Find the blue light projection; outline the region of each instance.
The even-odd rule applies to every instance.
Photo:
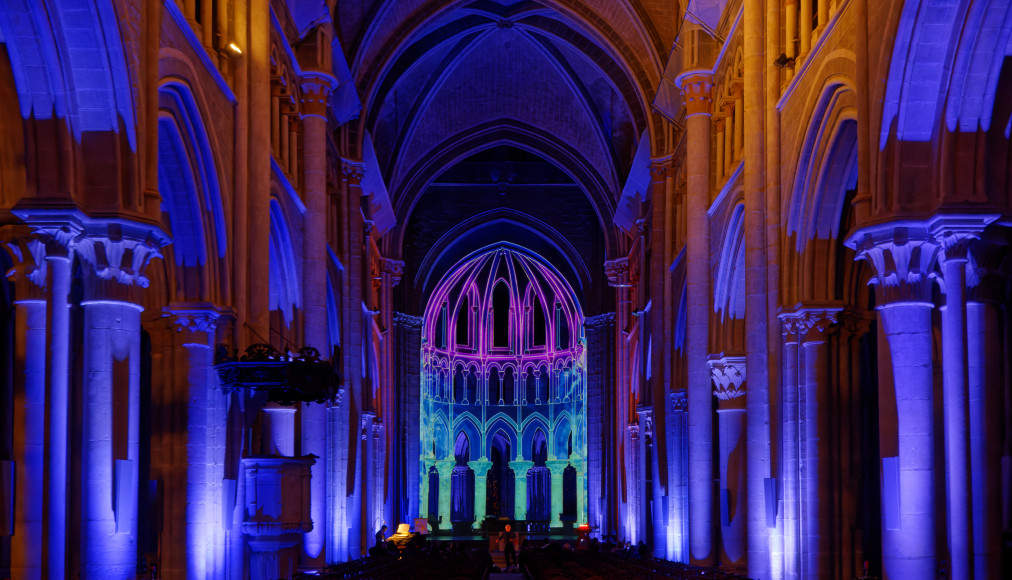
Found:
[[[483,249],[462,260],[443,277],[428,302],[423,320],[420,474],[422,516],[463,532],[486,516],[505,517],[560,528],[564,522],[587,522],[586,492],[585,340],[582,333],[583,315],[572,288],[554,268],[528,250],[506,243]]]

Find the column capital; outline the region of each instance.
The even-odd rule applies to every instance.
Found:
[[[686,117],[701,114],[710,116],[712,109],[712,76],[709,72],[699,71],[691,71],[678,76],[675,84],[680,87],[682,92],[683,104],[686,110]]]
[[[206,333],[209,339],[213,340],[217,329],[228,324],[234,316],[230,310],[222,309],[210,303],[173,303],[163,308],[162,312],[171,326],[178,333],[188,330],[191,335],[200,332]]]
[[[873,268],[870,283],[875,286],[878,308],[897,303],[911,303],[932,304],[932,275],[940,249],[938,244],[929,232],[927,223],[916,221],[897,221],[865,227],[854,233],[845,243],[857,252],[855,259],[863,259]]]
[[[421,329],[423,322],[423,318],[396,311],[393,311],[393,322],[397,325],[407,328],[416,329]]]
[[[719,133],[724,132],[725,128],[725,119],[723,116],[713,117],[714,131],[715,133]]]
[[[317,116],[326,120],[326,115],[330,94],[338,85],[337,79],[328,73],[317,71],[311,71],[300,74],[299,81],[301,92],[301,103],[304,116]]]
[[[647,442],[652,441],[654,428],[653,413],[653,409],[650,407],[642,406],[637,408],[636,412],[640,419],[641,424],[644,436]]]
[[[674,171],[675,167],[674,161],[672,156],[667,156],[665,157],[651,159],[649,169],[652,176],[656,179],[662,179],[666,177]]]
[[[609,285],[615,287],[623,287],[628,286],[628,276],[630,272],[630,265],[628,257],[624,257],[613,260],[607,260],[604,264],[604,268]]]
[[[687,391],[674,391],[669,393],[669,397],[671,401],[673,412],[683,412],[687,411]]]
[[[873,319],[866,314],[850,308],[847,308],[840,311],[837,317],[840,324],[843,329],[852,336],[860,336],[867,333],[870,329]]]
[[[744,356],[724,356],[711,358],[707,361],[711,369],[711,376],[716,387],[714,394],[718,399],[718,405],[720,409],[744,409],[745,401],[746,365]]]
[[[730,96],[734,99],[739,99],[743,98],[743,83],[739,80],[730,82],[728,86],[728,92]]]
[[[13,265],[9,270],[3,273],[5,277],[11,280],[15,286],[15,300],[44,300],[47,283],[46,260],[46,245],[31,230],[28,226],[20,225],[9,225],[0,228],[0,244],[10,255]]]
[[[344,179],[353,185],[360,185],[364,176],[365,168],[363,163],[345,159],[341,159],[341,172]]]
[[[403,271],[405,263],[403,261],[387,258],[381,258],[381,272],[390,276],[391,286],[394,287],[398,285],[402,279],[403,275]]]
[[[826,333],[830,327],[837,323],[839,314],[843,309],[835,305],[803,305],[799,304],[791,311],[780,313],[786,343],[795,342],[811,343],[824,341]],[[793,335],[794,340],[790,340],[788,333]]]
[[[974,239],[978,239],[986,227],[1000,217],[996,214],[982,215],[970,215],[956,214],[954,215],[940,215],[931,219],[929,223],[929,231],[941,248],[940,260],[944,262],[952,260],[966,262],[969,243]]]
[[[150,281],[143,272],[152,259],[161,257],[160,248],[169,243],[168,237],[155,226],[117,220],[94,220],[74,242],[74,249],[88,267],[84,270],[86,300],[109,299],[134,303],[140,302],[135,290],[149,287]]]

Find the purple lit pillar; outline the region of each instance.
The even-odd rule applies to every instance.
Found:
[[[74,248],[86,266],[84,273],[83,374],[82,450],[81,571],[84,578],[132,577],[136,574],[138,486],[140,347],[140,290],[150,282],[141,274],[149,259],[159,256],[158,248],[168,240],[158,229],[137,224],[98,221],[86,224],[85,234],[76,240]]]
[[[931,273],[939,249],[923,224],[902,221],[899,225],[885,224],[861,229],[846,242],[857,251],[857,258],[868,261],[874,271],[871,282],[876,288],[877,307],[891,355],[897,413],[898,458],[883,458],[883,500],[882,539],[884,578],[934,578],[937,571],[935,539],[933,390],[931,300]]]
[[[784,548],[784,571],[786,580],[797,580],[801,574],[801,569],[800,454],[799,390],[798,372],[799,358],[799,338],[802,326],[803,316],[800,312],[781,313],[783,338],[782,391],[783,437],[783,467],[781,476],[783,492]]]
[[[43,510],[46,501],[45,488],[46,336],[46,301],[39,297],[29,297],[25,294],[41,294],[40,288],[35,288],[36,292],[23,292],[32,283],[26,280],[17,284],[15,344],[15,384],[13,401],[15,482],[15,528],[11,543],[11,571],[15,578],[43,578],[44,523]],[[18,273],[17,279],[25,278],[26,274]]]
[[[709,360],[716,389],[713,394],[718,398],[719,474],[721,501],[721,531],[722,555],[721,562],[723,566],[736,569],[743,569],[746,563],[747,547],[747,531],[745,442],[746,362],[744,356],[726,356]]]
[[[48,561],[48,574],[52,577],[65,577],[68,477],[69,375],[70,313],[68,299],[71,282],[71,252],[62,244],[49,244],[46,261],[50,273],[49,284],[50,320],[49,357],[49,475],[47,499],[48,515],[47,537]],[[52,233],[54,239],[60,239],[65,231]]]
[[[187,404],[186,425],[186,494],[185,517],[186,559],[187,578],[203,579],[209,576],[208,565],[214,558],[214,522],[218,520],[212,512],[211,481],[209,477],[211,460],[210,439],[211,434],[209,376],[213,358],[214,333],[219,315],[216,311],[199,305],[180,305],[165,308],[165,313],[174,317],[176,332],[187,331],[182,342],[187,361],[185,391]]]
[[[304,132],[303,160],[306,210],[304,215],[303,242],[303,268],[304,346],[316,348],[325,359],[331,355],[327,333],[327,229],[326,225],[327,193],[326,170],[327,107],[329,95],[338,82],[329,74],[317,72],[303,73],[301,80]],[[311,561],[320,559],[324,554],[326,522],[326,485],[327,463],[326,459],[327,411],[325,405],[304,403],[301,407],[302,455],[312,455],[317,458],[311,469],[311,515],[314,526],[304,537],[303,554]]]
[[[999,268],[1005,255],[1005,246],[994,243],[978,242],[970,245],[970,267],[968,271],[967,331],[968,363],[968,394],[974,578],[982,580],[1000,575],[1002,522],[1001,511],[1002,478],[1000,473],[1002,442],[997,434],[1001,432],[1003,407],[1002,400],[1003,359],[1000,304],[1004,294],[1006,279]]]
[[[708,72],[679,78],[686,111],[686,217],[688,228],[686,239],[687,279],[686,301],[687,307],[686,352],[688,371],[687,402],[688,406],[689,540],[689,563],[696,565],[713,565],[715,561],[712,532],[713,515],[712,414],[712,393],[707,356],[709,332],[710,278],[708,205],[709,201],[709,170],[712,81]]]

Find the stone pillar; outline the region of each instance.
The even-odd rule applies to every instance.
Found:
[[[887,224],[862,228],[846,242],[857,251],[857,259],[864,259],[872,265],[878,311],[892,359],[897,415],[898,458],[883,457],[883,528],[882,532],[884,579],[933,578],[936,574],[934,482],[934,445],[931,302],[931,283],[930,276],[939,249],[924,225],[908,223],[902,226]]]
[[[338,83],[330,74],[319,72],[304,72],[300,79],[304,148],[304,198],[306,209],[303,218],[303,256],[302,305],[304,313],[304,346],[315,348],[325,358],[330,358],[331,350],[327,329],[327,171],[327,109],[330,93]],[[311,514],[314,525],[312,530],[305,535],[303,549],[306,560],[322,564],[327,524],[326,501],[327,447],[327,410],[325,405],[305,403],[301,404],[301,432],[302,454],[317,457],[311,468]],[[297,155],[291,155],[290,172],[297,183]],[[293,139],[293,149],[297,152],[297,139]]]
[[[527,472],[533,465],[533,461],[526,461],[518,459],[509,463],[515,474],[514,499],[514,519],[519,520],[527,520]]]
[[[737,160],[741,158],[743,151],[744,141],[745,125],[743,121],[744,110],[743,93],[743,86],[739,83],[733,83],[731,86],[731,95],[733,99],[734,122],[735,130],[734,136],[733,159]]]
[[[716,157],[715,162],[718,188],[723,181],[726,175],[725,166],[725,119],[721,117],[713,120],[716,139],[715,149]]]
[[[18,560],[30,568],[38,567],[51,577],[65,576],[68,483],[69,375],[70,315],[68,301],[73,255],[73,240],[81,231],[79,220],[74,215],[53,215],[46,211],[18,210],[17,215],[30,225],[6,226],[0,230],[0,242],[10,253],[14,264],[15,304],[18,311],[15,346],[25,348],[24,354],[14,358],[24,369],[14,375],[25,379],[21,392],[28,406],[15,405],[16,417],[24,412],[25,429],[31,430],[43,424],[44,438],[25,438],[25,446],[15,453],[42,452],[38,465],[21,464],[16,473],[19,481],[27,478],[39,481],[39,486],[30,489],[19,484],[18,500],[30,502],[30,511],[38,510],[42,517],[39,540],[26,531],[19,540],[15,529],[12,564],[16,567]],[[31,502],[31,493],[42,493],[43,503]],[[34,407],[33,400],[41,403],[42,407]],[[31,517],[25,510],[15,510]],[[32,411],[44,413],[37,417]]]
[[[137,541],[140,350],[140,289],[150,284],[142,272],[147,263],[167,240],[158,230],[137,224],[95,221],[87,226],[84,235],[75,242],[75,248],[86,266],[84,273],[83,373],[82,458],[82,545],[81,564],[83,577],[132,577],[136,574]]]
[[[668,535],[669,539],[668,559],[684,563],[688,562],[688,507],[687,503],[688,493],[686,423],[687,399],[685,391],[674,391],[669,394],[671,405],[671,419],[667,421],[669,458],[668,469],[669,484],[668,489],[669,527]]]
[[[15,239],[10,228],[5,228],[4,242],[15,260],[11,278],[15,285],[14,376],[12,410],[13,427],[14,497],[14,534],[10,538],[11,575],[16,578],[43,578],[46,524],[44,519],[46,467],[46,413],[47,277],[44,244],[23,229]]]
[[[734,569],[744,569],[747,561],[746,495],[745,434],[745,402],[746,362],[744,356],[723,356],[709,360],[718,404],[719,465],[720,519],[722,547],[721,562],[722,566]]]
[[[948,513],[947,521],[951,579],[956,580],[968,580],[971,576],[971,557],[973,542],[971,522],[969,440],[967,389],[967,340],[966,269],[968,245],[996,216],[980,219],[973,216],[941,216],[932,221],[931,233],[941,247],[939,258],[942,266],[946,303],[942,310],[943,406],[945,432],[946,490]],[[820,0],[820,27],[822,3],[826,0]]]
[[[803,536],[802,569],[806,578],[829,578],[838,559],[834,548],[836,544],[832,536],[833,502],[830,459],[832,452],[829,441],[834,436],[829,409],[831,405],[826,338],[827,329],[835,323],[839,308],[816,308],[802,309],[802,344],[804,359],[804,378],[799,398],[801,475]]]
[[[686,353],[688,372],[687,400],[688,404],[689,522],[690,564],[706,566],[715,564],[712,533],[713,508],[712,423],[712,393],[707,358],[711,291],[710,276],[709,224],[707,212],[710,200],[709,175],[711,95],[712,82],[709,74],[699,74],[679,78],[686,110],[686,169],[687,189],[686,216],[688,227],[686,242],[687,280],[686,300],[687,304]]]
[[[742,26],[743,30],[743,174],[745,270],[745,352],[749,374],[749,385],[746,399],[748,504],[746,509],[748,521],[748,577],[767,578],[772,576],[770,529],[766,516],[767,481],[772,478],[771,451],[770,359],[771,353],[770,320],[773,315],[769,304],[776,303],[776,278],[769,280],[769,274],[779,260],[776,252],[768,254],[768,242],[775,243],[778,238],[774,231],[767,240],[767,230],[777,219],[767,213],[770,206],[777,207],[777,190],[767,186],[777,179],[778,170],[767,174],[766,155],[775,139],[767,140],[770,123],[776,123],[777,115],[767,111],[768,82],[765,76],[775,55],[767,54],[766,38],[775,32],[766,29],[766,15],[762,2],[746,2],[743,6]]]
[[[1001,309],[1007,280],[1000,267],[1006,253],[1005,243],[988,240],[971,243],[969,256],[967,305],[968,397],[973,549],[973,574],[979,580],[993,577],[1001,570],[1002,500],[1002,441],[996,436],[1003,422],[1002,388],[1003,368]]]
[[[609,399],[614,390],[614,358],[615,316],[612,312],[586,318],[584,324],[587,342],[587,396],[586,403],[587,425],[587,481],[589,524],[601,534],[607,533],[612,525],[609,515],[609,505],[605,500],[608,496],[608,483],[613,472],[609,469],[612,447],[609,443],[612,439],[610,426],[614,420],[614,406]],[[542,388],[543,378],[539,378],[539,394]]]
[[[812,33],[812,3],[807,0],[800,0],[800,29],[799,33],[800,55],[802,58],[806,58],[811,49]]]
[[[569,463],[565,460],[548,460],[545,465],[549,468],[551,476],[551,528],[562,528],[561,516],[563,503],[563,474],[564,470]]]
[[[797,58],[798,12],[797,0],[785,0],[784,12],[786,16],[785,21],[785,55],[789,60]],[[794,76],[794,67],[785,67],[785,77],[788,81]]]
[[[735,141],[737,130],[736,124],[739,120],[735,118],[734,102],[729,100],[724,102],[723,107],[723,112],[726,130],[725,129],[724,150],[723,155],[724,163],[723,174],[729,178],[736,166],[737,152]]]
[[[205,578],[209,576],[209,562],[213,559],[212,526],[221,519],[211,511],[213,503],[209,490],[212,482],[209,478],[210,466],[213,461],[210,448],[213,420],[210,416],[211,396],[209,389],[209,375],[213,361],[214,336],[221,315],[208,305],[174,304],[163,311],[171,317],[177,333],[184,333],[182,346],[186,352],[187,367],[181,391],[187,400],[185,448],[186,467],[185,486],[185,515],[186,573],[188,578]]]
[[[437,460],[436,465],[439,476],[439,515],[441,520],[440,525],[441,530],[451,530],[451,476],[452,470],[455,465],[455,461],[452,458],[448,460]]]
[[[800,444],[801,439],[799,415],[799,341],[803,325],[803,314],[799,312],[788,312],[780,315],[783,335],[782,392],[782,411],[783,423],[782,427],[783,463],[782,473],[784,536],[783,546],[784,554],[784,576],[786,580],[797,580],[801,575],[801,537],[802,517],[800,507],[801,479]]]
[[[475,525],[480,529],[481,524],[486,515],[487,473],[492,464],[487,458],[483,457],[479,459],[470,461],[469,465],[475,474],[474,503]]]

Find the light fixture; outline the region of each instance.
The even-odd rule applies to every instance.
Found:
[[[228,54],[229,58],[236,59],[240,58],[243,54],[242,49],[238,45],[233,42],[229,42],[226,47],[226,53]]]
[[[795,57],[788,58],[784,52],[773,63],[779,68],[789,67],[793,68],[795,63]]]

